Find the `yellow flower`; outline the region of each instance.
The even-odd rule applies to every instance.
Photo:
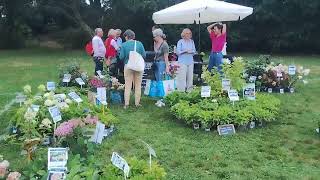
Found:
[[[25,85],[23,88],[25,94],[30,94],[31,92],[31,86],[29,85]]]

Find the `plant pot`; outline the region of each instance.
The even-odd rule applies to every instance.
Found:
[[[247,129],[248,124],[244,124],[242,125],[238,125],[237,127],[237,131],[243,132],[248,130]]]
[[[45,136],[42,141],[42,145],[49,146],[47,145],[53,144],[53,137],[51,136]]]
[[[271,88],[267,88],[267,92],[270,93],[274,92],[273,91],[273,89]]]
[[[252,121],[248,123],[248,127],[249,129],[253,129],[257,126],[256,125],[255,121]]]
[[[110,90],[109,95],[110,102],[113,104],[123,104],[124,102],[124,91],[122,90]]]
[[[194,122],[193,125],[193,129],[196,130],[200,128],[200,124],[196,122]]]
[[[279,91],[280,94],[284,94],[284,88],[280,88]]]
[[[255,121],[256,125],[256,127],[261,128],[265,127],[266,126],[266,122],[262,121]]]

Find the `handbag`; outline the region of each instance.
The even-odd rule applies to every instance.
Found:
[[[127,68],[134,71],[143,72],[145,68],[145,62],[143,58],[136,50],[136,42],[135,40],[134,51],[130,51],[129,54],[129,58],[127,66]]]

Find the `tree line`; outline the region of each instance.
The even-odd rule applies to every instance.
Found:
[[[137,39],[141,40],[147,48],[151,50],[152,42],[151,28],[154,24],[152,20],[152,13],[167,7],[183,1],[184,0],[62,0],[0,0],[0,49],[8,49],[23,48],[35,42],[49,39],[57,41],[66,48],[82,48],[92,37],[94,28],[101,27],[106,31],[111,28],[119,28],[123,30],[130,28],[136,32]],[[316,53],[320,53],[320,22],[318,19],[320,16],[320,1],[313,0],[226,0],[229,2],[252,7],[254,8],[254,13],[250,16],[241,21],[227,23],[228,27],[228,51],[234,51],[264,52],[266,53],[273,52]],[[167,36],[168,44],[175,44],[180,37],[181,30],[186,27],[192,28],[194,41],[198,42],[198,26],[194,25],[161,25]],[[210,50],[210,40],[206,29],[206,25],[201,25],[201,48],[204,52]]]

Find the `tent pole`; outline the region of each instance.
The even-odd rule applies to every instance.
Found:
[[[199,33],[198,38],[198,54],[202,53],[201,52],[201,48],[200,47],[201,39],[200,41],[201,37],[201,29],[200,16],[200,11],[199,13],[199,19],[198,32]]]

